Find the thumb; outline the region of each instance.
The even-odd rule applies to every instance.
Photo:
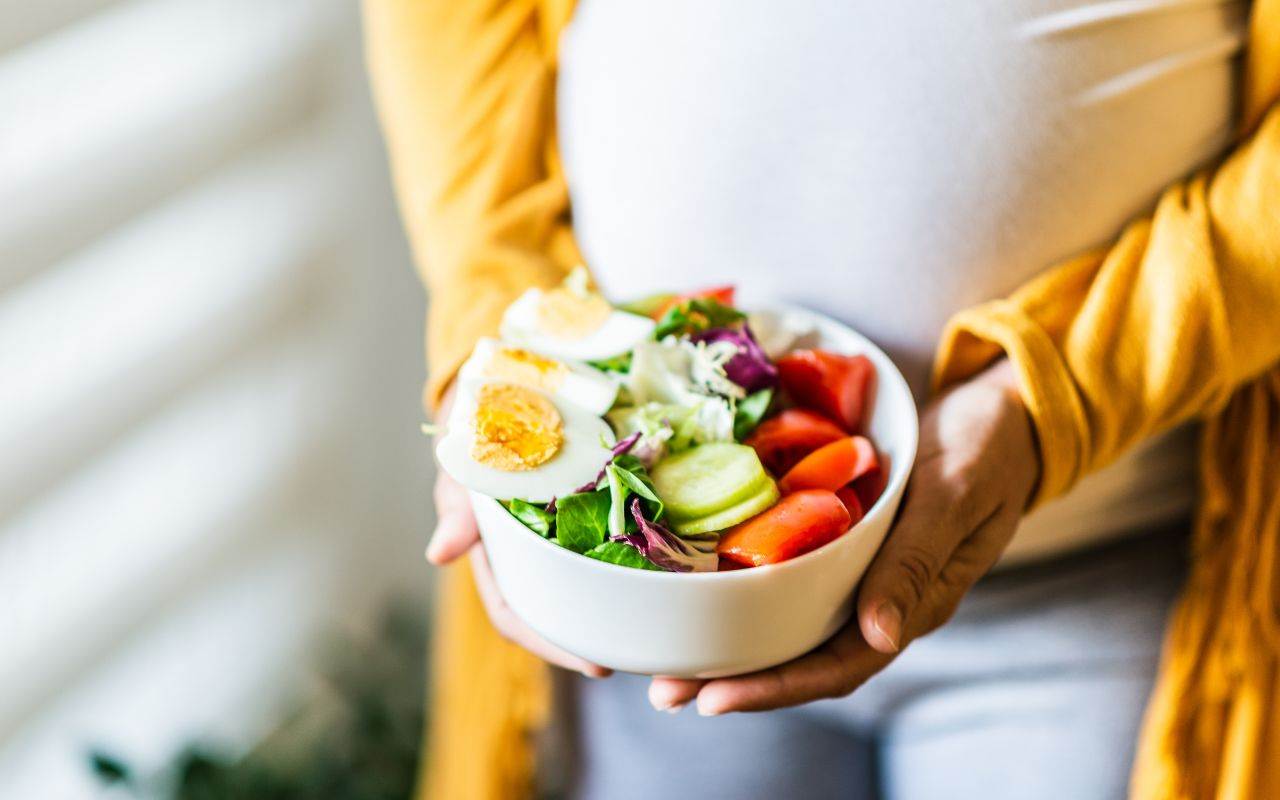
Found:
[[[479,540],[479,533],[466,491],[450,477],[442,472],[437,481],[435,495],[437,518],[437,525],[426,552],[426,557],[432,564],[441,565],[452,561],[467,552]]]
[[[967,533],[955,517],[933,503],[919,499],[914,502],[909,498],[903,513],[863,578],[858,601],[858,623],[864,638],[871,647],[882,653],[896,653],[904,644],[903,638],[906,624]]]

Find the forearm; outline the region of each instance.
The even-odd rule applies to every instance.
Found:
[[[1221,408],[1235,389],[1280,359],[1280,113],[1274,109],[1253,135],[1216,170],[1168,189],[1151,217],[1132,223],[1113,247],[1058,266],[1009,297],[963,312],[954,318],[942,340],[935,378],[940,387],[964,378],[1004,352],[1014,366],[1039,437],[1045,467],[1037,499],[1046,499],[1066,491],[1078,477],[1105,464],[1141,439]]]
[[[502,309],[526,287],[556,283],[580,259],[569,228],[567,191],[554,143],[554,56],[539,38],[539,4],[530,0],[366,0],[364,7],[369,69],[405,226],[431,300],[428,325],[428,405],[438,404],[441,391],[479,336],[495,331]]]

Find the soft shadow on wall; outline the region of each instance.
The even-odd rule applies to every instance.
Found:
[[[0,538],[0,797],[85,797],[100,793],[84,754],[99,747],[146,773],[194,741],[214,743],[222,753],[244,752],[273,732],[292,700],[318,680],[324,642],[370,640],[391,598],[403,598],[425,618],[427,572],[420,555],[429,521],[430,450],[418,434],[422,301],[397,222],[363,75],[356,7],[341,0],[0,0],[0,268]]]

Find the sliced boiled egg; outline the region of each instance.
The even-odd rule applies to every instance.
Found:
[[[491,338],[480,339],[471,356],[459,371],[459,380],[467,382],[503,381],[535,389],[554,398],[557,402],[574,404],[597,416],[602,416],[612,407],[618,391],[618,384],[599,371],[585,365],[547,357],[527,349],[507,344]]]
[[[559,401],[530,387],[510,382],[460,383],[458,397],[435,452],[443,469],[463,486],[501,500],[518,498],[536,503],[549,502],[552,498],[566,495],[594,479],[602,466],[610,459],[615,437],[607,422],[577,405]]]
[[[579,361],[591,361],[607,359],[624,353],[651,336],[656,324],[650,318],[617,310],[596,292],[567,284],[550,290],[530,289],[509,306],[504,315],[500,329],[501,337],[512,344],[555,358]]]
[[[749,323],[752,333],[768,357],[775,360],[794,348],[814,346],[816,334],[816,329],[813,323],[805,317],[794,312],[762,310],[752,312],[749,316]]]

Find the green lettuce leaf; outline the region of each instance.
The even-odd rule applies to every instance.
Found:
[[[734,436],[737,441],[741,441],[745,439],[754,431],[769,409],[773,396],[773,389],[765,388],[751,394],[737,402],[734,412]]]
[[[658,520],[664,512],[664,505],[654,489],[652,481],[645,467],[636,457],[627,454],[616,458],[607,468],[608,490],[610,505],[608,515],[608,531],[610,536],[623,536],[634,525],[627,513],[627,500],[633,494],[639,496],[644,502],[649,519]]]
[[[586,362],[591,366],[600,371],[607,372],[628,373],[631,367],[632,359],[632,352],[628,351],[611,358]]]
[[[601,544],[608,538],[610,514],[610,492],[601,490],[568,495],[556,500],[555,530],[558,543],[562,546],[579,553],[584,553]]]
[[[588,557],[622,566],[641,569],[661,571],[659,567],[646,559],[635,547],[621,542],[607,541],[584,554]]]
[[[659,321],[653,335],[654,340],[660,340],[669,335],[691,334],[712,328],[728,327],[745,319],[746,315],[739,311],[709,298],[694,298],[679,304],[668,310]]]
[[[610,465],[610,469],[617,470],[620,479],[629,490],[648,502],[646,510],[650,519],[658,520],[662,517],[664,510],[664,504],[657,494],[654,484],[645,466],[641,460],[632,454],[625,454],[615,458]]]
[[[526,526],[543,537],[550,538],[553,534],[555,516],[547,512],[543,506],[534,505],[518,498],[502,503],[512,515]]]
[[[618,304],[617,309],[641,316],[651,316],[676,298],[676,294],[668,293],[659,293]]]

